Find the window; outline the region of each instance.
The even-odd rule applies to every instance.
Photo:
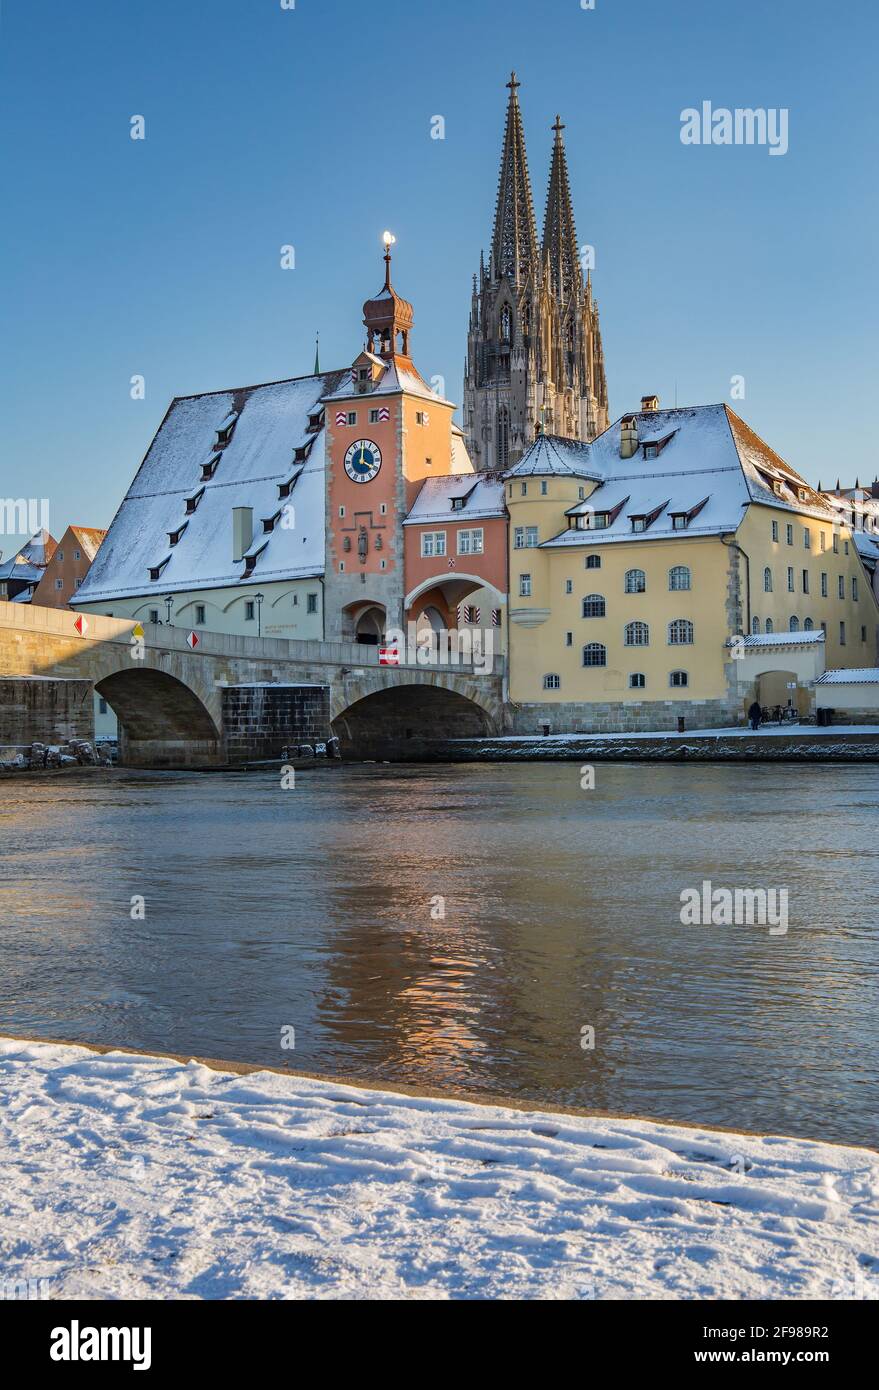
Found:
[[[805,569],[802,572],[802,590],[804,594],[809,594],[809,571]]]
[[[581,486],[578,489],[578,497],[581,501],[585,499],[585,488]]]
[[[593,642],[583,646],[582,659],[582,663],[584,667],[602,667],[606,666],[606,649],[601,643]]]
[[[777,520],[773,520],[771,524],[772,540],[773,542],[777,542],[779,538],[779,529]]]
[[[422,411],[416,411],[415,416],[415,421],[417,425],[421,426],[425,426],[425,413]]]
[[[803,627],[803,631],[812,631],[814,627],[813,621],[809,616],[804,620]]]
[[[530,597],[532,592],[531,581],[531,577],[530,573],[525,573],[520,575],[519,580],[519,597]]]
[[[794,592],[794,571],[793,567],[787,567],[787,588],[789,592]]]
[[[539,535],[537,526],[519,526],[514,528],[514,549],[533,548],[537,546],[539,542]]]
[[[624,633],[625,646],[645,646],[649,644],[649,629],[648,624],[641,622],[631,622],[625,626]]]
[[[687,529],[689,519],[686,513],[674,513],[672,519],[673,529]]]
[[[606,604],[604,596],[597,594],[592,594],[585,597],[582,602],[582,618],[600,618],[606,616]]]
[[[544,479],[545,480],[541,480],[540,489],[541,495],[546,496],[548,493],[548,481]]]
[[[865,643],[867,639],[867,629],[865,625],[862,625],[860,630],[861,636],[861,642]]]
[[[634,532],[643,532],[646,528],[646,518],[640,516],[632,518],[632,527]]]
[[[773,583],[772,572],[769,567],[765,567],[763,577],[764,587],[764,591],[770,593],[773,591]]]
[[[646,582],[645,571],[638,569],[633,569],[626,572],[624,579],[624,593],[643,593],[646,589]]]
[[[786,536],[787,544],[792,546],[794,542],[793,539],[793,524],[787,524],[786,529]]]
[[[543,690],[556,690],[560,688],[560,676],[555,673],[551,673],[543,675]]]
[[[570,579],[565,579],[565,593],[569,595],[573,592],[573,581]]]
[[[798,617],[795,615],[791,617],[789,624],[789,632],[799,632],[799,622]]]
[[[451,498],[451,506],[452,510],[463,510],[467,499],[463,496]]]
[[[369,414],[368,418],[370,424],[374,424],[379,423],[379,411],[377,408],[369,409]]]
[[[685,645],[692,644],[694,640],[694,630],[693,623],[686,619],[675,619],[668,626],[668,641],[670,645]]]
[[[356,425],[357,421],[357,415],[356,411],[348,411],[347,414],[347,423],[350,427]]]
[[[64,554],[63,550],[59,549],[57,551],[57,558],[59,562],[63,562],[64,558]]]
[[[255,614],[255,601],[246,601],[244,606],[245,608],[245,621],[253,621]]]
[[[520,496],[527,496],[527,483],[523,481],[520,486]]]
[[[846,539],[844,542],[844,551],[845,555],[849,555],[849,543]]]
[[[204,625],[206,618],[205,605],[199,604],[195,604],[195,621],[197,625]]]
[[[752,618],[751,631],[752,635],[758,635],[760,631],[760,623],[759,618],[755,616]]]
[[[691,573],[689,567],[681,565],[672,567],[669,571],[669,591],[689,591],[691,588]]]
[[[149,609],[149,622],[153,624],[158,624],[159,620],[159,611],[156,609]]]
[[[387,511],[387,504],[383,502],[380,505],[379,510],[381,515],[386,515]]]
[[[657,456],[657,448],[655,443],[648,443],[644,445],[644,456],[645,460],[650,459],[655,459]]]
[[[846,645],[846,625],[844,621],[841,621],[839,625],[839,641],[840,645]]]
[[[819,548],[822,553],[826,550],[826,536],[824,531],[819,531]]]
[[[444,556],[446,552],[446,531],[424,532],[421,538],[421,556],[425,558],[437,556]]]
[[[638,672],[629,674],[629,687],[635,689],[643,689],[646,685],[646,678],[644,674]]]
[[[585,569],[597,569],[601,567],[601,559],[600,555],[594,554],[590,554],[585,557]]]
[[[804,527],[803,535],[804,539],[804,549],[811,549],[811,533],[809,527]]]
[[[484,542],[484,533],[482,528],[459,530],[457,540],[458,554],[483,554]]]
[[[565,646],[570,648],[573,644],[573,633],[569,631],[565,635]]]
[[[55,589],[60,591],[64,587],[62,578],[56,578],[55,583]]]
[[[106,699],[103,697],[99,697],[98,707],[99,709],[99,713],[105,715],[108,711],[108,707]]]
[[[838,575],[838,595],[839,599],[845,599],[845,580],[843,575]]]
[[[82,578],[77,577],[75,580],[75,589],[79,589],[83,582]]]
[[[821,595],[824,599],[828,597],[828,576],[827,572],[821,572]]]
[[[853,576],[851,582],[852,600],[857,602],[859,597],[857,578]]]
[[[345,517],[345,509],[344,505],[340,505],[338,511],[339,518],[342,519]]]
[[[837,533],[834,533],[833,538],[833,552],[837,554],[839,553],[839,537]]]
[[[316,614],[318,610],[318,594],[315,592],[311,592],[307,594],[307,614]]]
[[[680,670],[670,672],[669,683],[672,688],[680,688],[688,686],[688,672]]]
[[[765,624],[765,631],[767,635],[774,633],[774,626],[772,618],[767,618]]]
[[[81,558],[81,554],[80,550],[76,549],[73,553],[73,557],[74,561],[79,561]]]
[[[429,468],[432,467],[432,457],[425,457],[425,466]]]

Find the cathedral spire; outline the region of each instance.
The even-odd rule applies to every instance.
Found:
[[[507,275],[514,284],[520,284],[537,265],[539,256],[537,234],[521,114],[517,93],[519,84],[513,71],[508,87],[510,91],[500,172],[492,246],[492,274],[496,277]]]
[[[561,304],[578,294],[582,286],[582,279],[565,149],[562,132],[565,128],[558,115],[553,128],[555,134],[545,213],[542,251],[548,270],[551,288]]]

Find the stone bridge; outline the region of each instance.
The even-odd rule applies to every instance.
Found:
[[[481,736],[500,732],[503,724],[503,660],[495,655],[490,675],[472,666],[451,664],[380,666],[377,647],[354,644],[243,637],[146,624],[139,639],[134,621],[0,601],[0,677],[80,682],[84,727],[91,726],[92,689],[105,698],[120,720],[120,761],[130,765],[159,767],[212,766],[279,757],[283,748],[337,735],[349,757],[416,756],[420,746],[433,738]],[[75,623],[84,615],[87,624],[80,634]]]

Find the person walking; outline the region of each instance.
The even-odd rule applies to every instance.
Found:
[[[752,731],[757,731],[761,722],[762,712],[761,706],[756,699],[749,707],[748,714]]]

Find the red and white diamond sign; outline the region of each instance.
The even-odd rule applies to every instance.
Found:
[[[81,637],[85,635],[89,625],[86,616],[80,613],[74,621],[74,628]]]
[[[379,647],[379,664],[386,666],[395,666],[399,665],[400,657],[398,648],[395,646],[387,646],[385,647]]]
[[[195,647],[199,645],[200,640],[198,634],[192,630],[187,636],[186,640],[191,649],[195,649]]]

